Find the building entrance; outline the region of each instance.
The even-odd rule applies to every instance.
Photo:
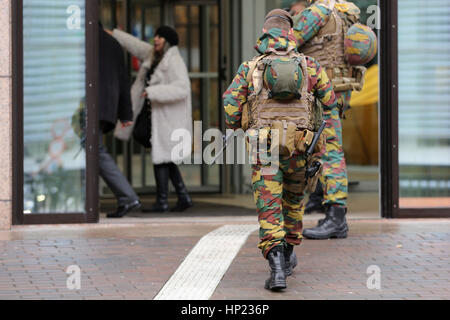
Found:
[[[179,48],[188,69],[192,87],[192,112],[194,121],[201,121],[203,131],[210,128],[221,128],[220,119],[220,102],[221,90],[219,72],[219,55],[221,46],[220,19],[220,1],[171,1],[137,0],[126,1],[102,0],[100,7],[100,20],[105,28],[119,28],[145,41],[152,43],[155,32],[160,25],[169,25],[175,28],[180,38]],[[133,140],[127,143],[122,142],[109,135],[106,142],[108,148],[139,194],[143,195],[151,193],[155,190],[155,183],[150,149],[146,149]],[[219,165],[180,165],[184,180],[191,192],[221,192],[221,169]],[[136,77],[140,62],[134,56],[129,56],[128,63],[132,81]],[[103,188],[104,194],[109,192]]]

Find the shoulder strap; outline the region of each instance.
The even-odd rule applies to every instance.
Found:
[[[253,60],[250,66],[249,74],[248,75],[249,77],[247,83],[250,83],[250,80],[253,84],[254,92],[257,95],[259,95],[262,89],[263,85],[263,78],[262,80],[263,74],[263,70],[258,67],[260,62],[265,58],[271,55],[269,54],[265,54],[260,56]]]
[[[301,91],[302,96],[306,96],[306,95],[308,91],[308,83],[309,85],[308,78],[307,65],[306,58],[302,53],[299,58],[301,59],[300,62],[300,67],[302,72],[302,76]]]
[[[267,54],[264,54],[257,57],[256,57],[250,61],[249,62],[249,72],[248,72],[246,80],[247,80],[247,84],[248,82],[249,84],[252,79],[253,74],[256,68],[258,62],[267,56]]]

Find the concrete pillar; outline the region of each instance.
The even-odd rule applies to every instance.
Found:
[[[0,3],[0,230],[7,230],[11,228],[12,216],[12,111],[12,65],[11,60],[12,56],[11,51],[11,0],[2,0]]]

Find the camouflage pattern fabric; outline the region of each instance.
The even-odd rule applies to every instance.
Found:
[[[345,55],[347,62],[351,65],[364,65],[371,61],[375,56],[377,52],[377,38],[375,33],[369,27],[359,23],[356,23],[350,27],[346,34],[344,42],[345,50]]]
[[[293,29],[298,45],[298,47],[302,47],[305,43],[312,39],[327,22],[332,11],[327,8],[319,3],[320,2],[315,2],[301,13],[293,18],[295,22]]]
[[[348,105],[351,97],[351,90],[348,91],[336,93],[337,104],[331,107],[324,105],[324,111],[323,118],[327,124],[324,131],[326,139],[326,149],[323,154],[322,159],[324,165],[323,174],[320,179],[324,188],[324,205],[335,205],[346,206],[348,194],[348,183],[346,165],[344,153],[342,146],[342,126],[339,111],[348,109]],[[294,32],[299,48],[315,36],[328,20],[331,10],[325,7],[329,2],[325,0],[321,0],[314,3],[300,14],[301,17],[296,17],[298,22],[294,27]]]
[[[324,131],[326,142],[324,146],[326,150],[323,150],[323,155],[321,159],[323,162],[323,173],[320,180],[324,189],[324,205],[335,205],[346,206],[348,194],[348,184],[346,163],[344,153],[342,146],[342,125],[339,113],[339,108],[329,108],[325,106],[324,107],[323,119],[327,122]],[[336,97],[339,103],[345,103],[344,101],[348,102],[351,91],[349,92],[342,92],[336,93]]]
[[[249,63],[246,61],[239,66],[237,73],[228,88],[223,95],[223,100],[225,112],[225,121],[227,126],[232,129],[237,129],[241,127],[242,106],[247,100],[247,96],[254,92],[253,82],[247,83],[246,79],[249,71]],[[324,106],[331,108],[337,107],[336,98],[330,81],[326,73],[315,59],[311,57],[306,57],[308,78],[308,91],[313,92]],[[274,28],[265,33],[258,41],[255,49],[261,54],[267,53],[271,48],[286,49],[296,43],[295,38],[293,33]]]
[[[284,245],[286,242],[292,245],[299,245],[301,242],[303,225],[302,221],[304,210],[305,167],[306,163],[304,155],[296,154],[289,158],[281,158],[278,164],[278,169],[274,175],[264,175],[260,172],[263,166],[259,163],[252,166],[252,180],[255,204],[256,204],[260,229],[259,233],[260,241],[258,246],[265,258],[272,248],[279,245]]]
[[[252,177],[255,200],[260,223],[260,233],[261,241],[259,246],[265,256],[272,247],[287,242],[294,245],[301,243],[302,219],[304,208],[303,200],[305,160],[303,154],[294,153],[291,158],[281,158],[277,172],[272,175],[261,175],[262,165],[258,164],[252,166],[253,173]],[[249,62],[242,62],[232,82],[223,95],[223,100],[225,112],[225,121],[228,128],[235,129],[240,128],[243,104],[247,101],[247,97],[254,92],[253,82],[247,83],[247,77],[249,70]],[[336,97],[326,73],[315,59],[306,56],[308,80],[308,91],[313,93],[327,109],[338,111]],[[261,55],[276,47],[280,50],[286,49],[296,43],[295,38],[292,31],[288,33],[279,29],[271,29],[259,39],[255,48]],[[339,141],[338,137],[330,137],[334,132],[328,132],[329,138]]]

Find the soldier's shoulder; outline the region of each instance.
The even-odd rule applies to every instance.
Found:
[[[318,6],[328,8],[326,9],[331,10],[335,9],[333,7],[335,3],[335,1],[327,0],[317,0],[308,8],[316,7]]]
[[[329,3],[329,2],[325,0],[317,1],[312,4],[301,13],[300,14],[303,18],[303,15],[307,19],[312,18],[316,19],[319,18],[319,20],[328,21],[328,20],[331,15],[333,11],[333,5]]]
[[[349,15],[360,15],[361,12],[358,6],[352,2],[347,1],[343,1],[341,0],[335,4],[335,8],[339,11],[343,13],[345,13]]]
[[[239,69],[242,69],[240,70],[244,69],[249,68],[250,62],[252,60],[246,60],[242,62],[241,63],[239,67]]]
[[[321,68],[320,67],[319,61],[314,58],[310,56],[305,56],[307,67],[317,69]]]

